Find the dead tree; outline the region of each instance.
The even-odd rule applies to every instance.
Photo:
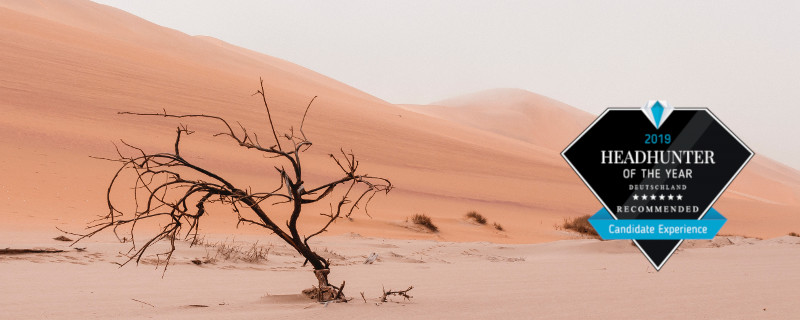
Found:
[[[105,159],[120,162],[121,166],[113,176],[106,194],[109,212],[89,226],[89,231],[75,242],[110,228],[123,243],[129,239],[119,236],[118,229],[125,226],[132,238],[128,259],[123,265],[135,260],[137,264],[154,244],[163,240],[169,245],[167,250],[156,255],[166,269],[175,250],[175,239],[195,240],[198,234],[200,220],[207,215],[206,203],[219,203],[228,205],[237,216],[238,224],[252,224],[269,230],[303,256],[312,267],[319,283],[317,296],[320,301],[345,300],[342,290],[344,283],[339,288],[328,283],[330,262],[316,253],[309,243],[310,239],[324,232],[338,219],[351,216],[354,211],[361,209],[366,213],[368,203],[377,192],[388,193],[393,187],[388,179],[357,173],[359,163],[351,152],[342,151],[339,155],[328,155],[341,171],[340,178],[315,186],[307,186],[303,178],[302,154],[313,145],[303,132],[303,125],[314,98],[310,101],[300,122],[299,135],[292,130],[279,136],[273,124],[262,79],[261,89],[253,94],[262,97],[273,141],[268,145],[262,145],[257,134],[249,132],[241,123],[235,128],[226,120],[215,115],[196,114],[145,113],[123,112],[119,114],[214,121],[221,125],[222,131],[214,135],[228,138],[243,148],[261,152],[272,162],[276,174],[273,178],[277,186],[272,190],[258,192],[235,186],[220,174],[194,164],[181,154],[181,139],[194,133],[184,123],[177,126],[173,152],[150,153],[122,141],[135,155],[125,155],[117,148],[118,158]],[[330,200],[330,211],[322,213],[326,222],[309,235],[301,235],[298,229],[306,205],[325,200],[340,185],[344,191],[342,197]],[[133,198],[136,205],[134,211],[121,209],[112,198],[112,191],[117,188],[122,175],[134,174]],[[140,243],[133,236],[138,224],[149,220],[157,221],[163,225],[155,235]],[[282,203],[286,209],[291,208],[284,226],[277,221],[274,209],[281,208]]]

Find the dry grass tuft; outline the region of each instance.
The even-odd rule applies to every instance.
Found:
[[[487,219],[476,211],[471,211],[466,214],[467,219],[468,218],[473,220],[478,223],[482,225],[484,225],[487,223]]]
[[[211,252],[207,252],[206,258],[205,256],[203,260],[196,259],[205,263],[213,263],[220,260],[236,262],[237,261],[241,261],[249,263],[258,263],[267,262],[272,245],[267,246],[259,245],[258,242],[254,243],[250,246],[237,245],[233,241],[227,242],[210,243],[203,241],[203,246],[215,249],[212,256]],[[198,264],[197,262],[193,261],[193,263]]]
[[[241,260],[249,263],[258,263],[264,261],[264,262],[268,261],[268,257],[269,253],[272,248],[272,246],[267,247],[263,246],[259,246],[256,241],[251,247],[244,251],[242,255]]]
[[[595,238],[599,238],[599,235],[589,222],[590,215],[579,216],[581,217],[571,218],[565,218],[562,227],[567,230],[572,230],[584,235],[587,235]]]
[[[433,224],[431,218],[424,214],[415,214],[412,218],[412,222],[415,224],[422,226],[433,232],[438,232],[439,230],[437,226]]]
[[[795,237],[800,237],[800,234],[799,234],[795,232],[791,232],[787,235]]]
[[[493,225],[494,228],[499,231],[504,231],[504,229],[501,225],[496,222],[494,222]]]

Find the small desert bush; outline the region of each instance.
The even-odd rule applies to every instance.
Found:
[[[190,237],[185,240],[189,241],[190,246],[207,246],[205,247],[211,246],[205,238],[205,236],[199,235],[195,235],[197,236]]]
[[[61,235],[61,236],[53,238],[54,240],[61,241],[69,242],[73,241],[73,240],[63,235]]]
[[[580,217],[572,218],[566,218],[563,222],[562,227],[567,230],[572,230],[577,232],[581,234],[588,235],[594,237],[599,238],[599,235],[589,222],[590,215],[585,215]]]
[[[431,218],[424,214],[415,214],[412,218],[412,222],[423,227],[424,227],[433,232],[438,232],[438,226],[434,225],[431,219]]]
[[[241,261],[249,263],[259,263],[268,261],[268,257],[272,246],[266,246],[260,245],[256,242],[250,246],[237,245],[232,242],[224,242],[212,244],[206,243],[203,245],[207,247],[216,249],[212,258],[210,254],[207,254],[206,260],[211,261],[216,261],[220,260],[236,262],[237,261]]]
[[[476,211],[471,211],[466,214],[467,219],[468,218],[473,220],[478,223],[482,225],[484,225],[487,223],[487,219]]]
[[[800,237],[800,234],[799,234],[795,232],[791,232],[787,235],[795,237]]]
[[[268,256],[270,251],[272,247],[259,246],[257,242],[249,248],[243,251],[240,260],[250,263],[258,263],[262,261],[268,261]]]
[[[499,231],[504,231],[504,229],[501,225],[496,222],[494,222],[493,225],[494,228]]]

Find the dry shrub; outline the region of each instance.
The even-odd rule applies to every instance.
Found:
[[[438,229],[439,230],[437,226],[433,224],[431,218],[424,214],[415,214],[412,218],[412,222],[415,224],[422,226],[433,232],[438,232]]]
[[[268,256],[270,251],[272,247],[259,246],[256,241],[249,249],[245,250],[242,254],[241,260],[250,263],[258,263],[262,261],[268,261]]]
[[[484,225],[487,223],[487,219],[476,211],[471,211],[466,214],[467,219],[468,218],[473,220],[478,223],[482,225]]]
[[[190,246],[196,246],[194,245],[210,247],[211,246],[209,242],[205,239],[205,236],[200,235],[196,235],[192,237],[190,237],[187,239],[190,243]]]
[[[590,215],[583,215],[583,216],[572,218],[568,218],[564,219],[563,228],[568,230],[572,230],[582,234],[597,238],[599,238],[599,235],[589,222]]]
[[[268,246],[259,245],[257,242],[248,247],[234,244],[234,242],[220,242],[222,243],[208,244],[209,243],[203,244],[207,247],[216,248],[215,253],[213,257],[207,256],[206,261],[212,261],[222,260],[235,262],[237,261],[241,261],[249,263],[256,263],[267,262],[269,253],[272,248],[272,245]]]
[[[223,260],[236,260],[239,251],[241,251],[241,246],[237,246],[232,243],[222,242],[224,243],[219,243],[215,245],[216,251],[214,258],[219,258]]]
[[[494,222],[493,225],[494,228],[499,231],[504,231],[504,229],[501,225],[496,222]]]
[[[791,232],[787,235],[795,237],[800,237],[800,234],[799,234],[795,232]]]

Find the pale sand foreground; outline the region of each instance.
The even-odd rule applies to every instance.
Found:
[[[53,318],[85,319],[90,318],[159,318],[182,319],[217,318],[309,318],[321,316],[329,318],[464,318],[468,319],[517,318],[718,319],[791,318],[800,313],[800,306],[793,297],[800,279],[796,269],[800,261],[800,238],[788,236],[766,240],[719,236],[716,240],[685,243],[660,272],[655,272],[636,249],[625,241],[567,240],[541,244],[513,245],[480,242],[462,243],[371,238],[351,234],[322,238],[318,246],[326,249],[335,266],[332,270],[332,282],[347,281],[346,292],[353,299],[350,303],[322,305],[306,299],[298,293],[315,282],[314,275],[286,248],[275,241],[267,262],[255,263],[224,261],[196,266],[190,260],[214,255],[214,249],[201,246],[190,248],[183,242],[165,276],[149,262],[119,268],[111,262],[125,261],[117,252],[126,246],[104,240],[93,240],[76,245],[87,248],[85,252],[69,251],[65,253],[0,256],[0,269],[4,277],[0,298],[0,318],[14,319]],[[66,248],[65,242],[51,241],[46,234],[12,234],[19,240],[13,247],[32,246]],[[395,298],[389,303],[378,303],[382,285],[389,289],[403,289],[412,284],[411,301]],[[379,253],[380,259],[372,265],[363,264],[365,257],[372,252]],[[256,238],[241,238],[236,243],[246,244]],[[364,292],[368,303],[362,300],[359,292]]]

